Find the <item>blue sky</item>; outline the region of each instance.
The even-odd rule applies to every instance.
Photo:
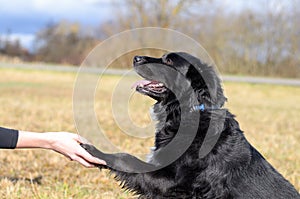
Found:
[[[74,22],[79,22],[85,25],[95,26],[108,19],[114,18],[111,7],[111,0],[0,0],[0,37],[4,37],[10,31],[10,39],[19,38],[23,46],[30,48],[36,32],[45,26],[48,22],[56,22],[62,20],[66,20]],[[268,0],[261,1],[261,0],[252,1],[240,0],[217,0],[217,2],[222,4],[226,10],[240,10],[246,7],[250,7],[255,4],[268,1]],[[116,2],[123,2],[120,0],[113,0]]]
[[[27,47],[30,47],[35,33],[42,28],[48,23],[63,20],[67,20],[93,26],[99,24],[110,17],[111,13],[109,0],[0,0],[0,36],[3,36],[10,32],[10,39],[18,38],[22,41],[20,42]]]

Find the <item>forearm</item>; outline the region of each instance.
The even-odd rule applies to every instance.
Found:
[[[17,143],[16,148],[45,148],[49,149],[51,145],[51,136],[50,136],[46,133],[39,133],[23,131],[19,131],[19,135]]]
[[[93,164],[106,164],[105,162],[94,157],[87,152],[80,145],[80,143],[85,142],[85,139],[76,134],[72,133],[64,132],[51,132],[39,133],[33,132],[19,131],[10,129],[0,128],[0,148],[8,148],[12,149],[15,148],[39,148],[50,149],[62,154],[71,159],[77,161],[83,165],[87,167],[93,167]]]
[[[53,138],[54,137],[47,133],[38,133],[32,132],[20,131],[12,129],[4,128],[0,127],[0,148],[6,148],[10,149],[19,148],[45,148],[49,149],[51,145]]]

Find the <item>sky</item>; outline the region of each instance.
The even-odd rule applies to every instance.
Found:
[[[73,22],[79,22],[84,25],[91,26],[95,26],[106,20],[113,18],[112,7],[111,0],[0,0],[0,37],[6,37],[7,33],[9,33],[9,38],[14,39],[18,38],[21,42],[22,45],[30,49],[32,46],[32,42],[34,39],[34,34],[48,24],[53,22],[57,22],[63,20],[67,20]],[[252,1],[240,0],[220,0],[217,2],[222,2],[227,11],[229,9],[236,11],[246,7],[250,7],[254,4],[261,3],[261,0]],[[118,3],[118,0],[114,1]]]
[[[61,20],[65,20],[79,22],[85,25],[89,25],[94,26],[109,18],[111,9],[109,9],[111,5],[109,0],[0,0],[0,36],[3,37],[9,33],[9,38],[12,39],[19,38],[22,45],[30,48],[36,32],[51,22],[56,22]]]

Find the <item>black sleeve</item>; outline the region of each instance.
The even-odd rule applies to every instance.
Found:
[[[0,127],[0,148],[9,149],[14,149],[16,146],[18,139],[19,134],[18,130],[8,129]]]

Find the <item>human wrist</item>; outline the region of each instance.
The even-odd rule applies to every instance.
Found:
[[[56,140],[56,135],[55,135],[51,132],[43,132],[45,133],[40,133],[40,142],[41,148],[50,149],[54,150],[54,148],[57,138]]]

